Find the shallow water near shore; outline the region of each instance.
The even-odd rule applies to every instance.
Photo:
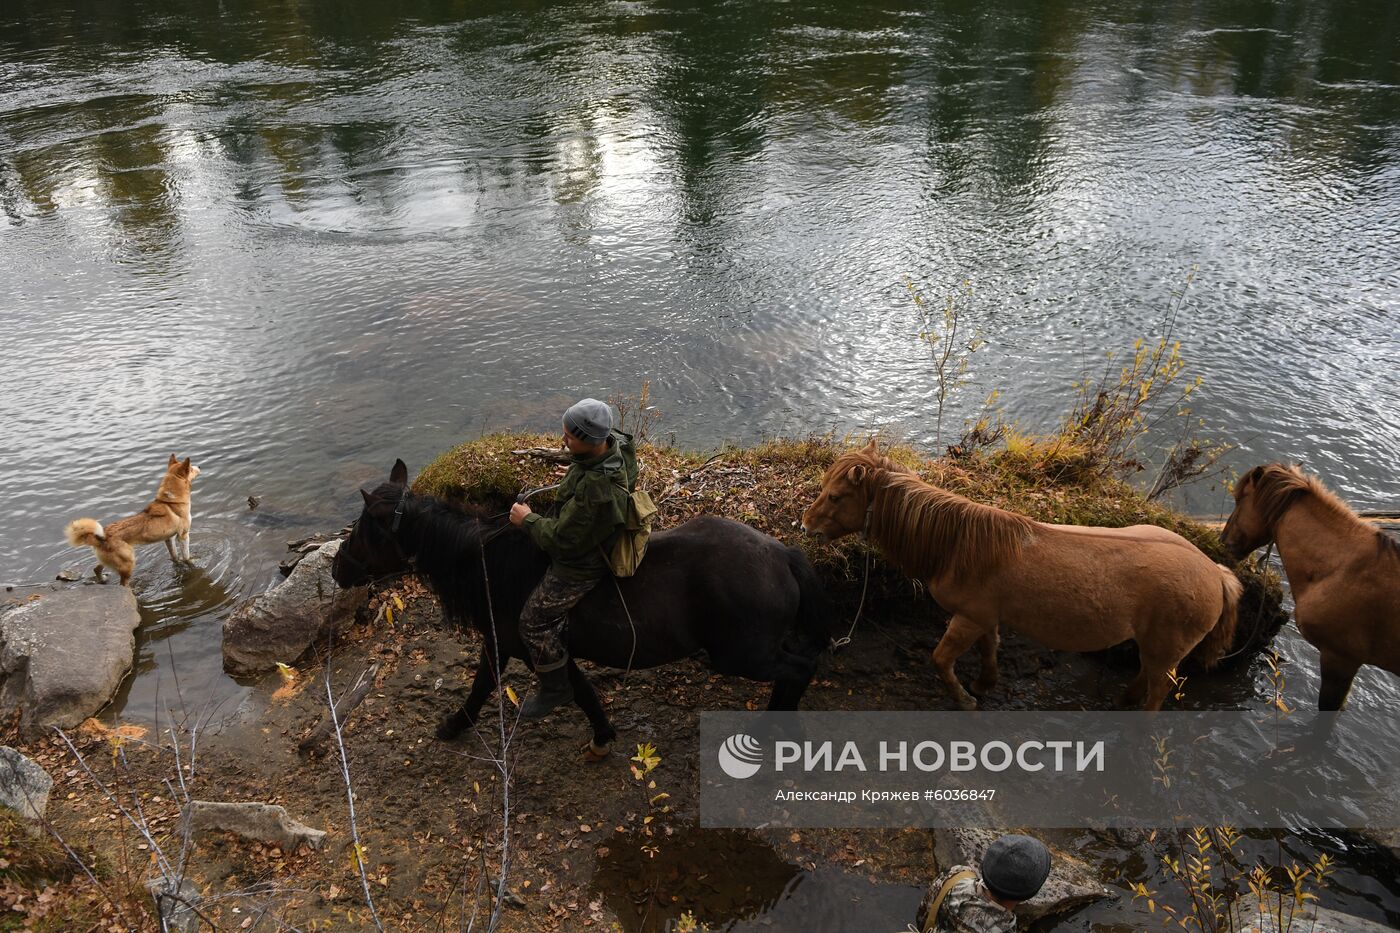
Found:
[[[0,369],[0,583],[36,583],[93,560],[61,542],[63,524],[81,514],[111,521],[149,502],[169,453],[192,456],[204,471],[195,484],[194,568],[173,568],[159,545],[142,550],[135,583],[143,614],[137,669],[111,712],[150,722],[173,703],[235,711],[257,696],[221,672],[218,627],[232,604],[274,583],[287,540],[342,525],[358,510],[356,488],[402,456],[415,471],[442,449],[487,429],[552,429],[559,410],[581,394],[633,393],[649,378],[663,431],[693,449],[787,433],[884,427],[932,448],[949,440],[993,388],[1026,429],[1048,428],[1067,407],[1078,374],[1158,333],[1165,312],[1193,275],[1174,334],[1205,387],[1195,407],[1207,434],[1240,443],[1235,464],[1299,458],[1358,508],[1400,508],[1400,69],[1400,21],[1378,0],[1124,11],[1111,4],[656,2],[334,4],[313,0],[293,8],[248,0],[194,8],[157,0],[122,5],[17,0],[0,8],[0,262],[8,365]],[[936,308],[971,282],[959,306],[985,339],[935,438],[936,383],[907,288],[912,282]],[[1316,696],[1316,654],[1289,628],[1280,637],[1291,704]],[[1198,695],[1200,705],[1262,705],[1270,692],[1259,665]],[[1397,678],[1364,669],[1352,702],[1400,707]],[[1180,500],[1194,514],[1225,509],[1224,493],[1201,487]],[[1370,911],[1400,912],[1400,895],[1388,889],[1356,897]]]

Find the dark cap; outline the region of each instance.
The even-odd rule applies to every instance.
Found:
[[[1050,874],[1051,858],[1047,847],[1037,839],[1025,835],[1009,834],[996,839],[985,851],[981,864],[982,880],[992,894],[1006,900],[1024,901],[1037,894]]]

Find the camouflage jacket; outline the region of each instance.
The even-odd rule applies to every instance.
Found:
[[[924,917],[924,930],[934,933],[1015,933],[1017,926],[1015,914],[988,899],[979,877],[970,877],[957,882],[945,897],[936,917]],[[969,866],[957,865],[937,876],[931,884],[920,914],[925,913],[949,877],[960,872],[972,870]]]
[[[636,483],[638,470],[633,440],[630,435],[614,430],[610,436],[607,451],[596,457],[584,459],[576,456],[557,491],[555,500],[560,510],[557,518],[548,518],[533,512],[526,516],[524,527],[535,544],[548,554],[559,577],[570,582],[593,582],[608,572],[602,549],[626,520],[628,497]]]

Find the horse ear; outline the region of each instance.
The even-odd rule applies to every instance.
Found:
[[[406,483],[408,478],[407,467],[401,459],[396,459],[389,477],[390,482],[402,485]]]
[[[861,464],[857,464],[849,471],[848,476],[851,481],[858,484],[865,480],[867,473],[867,468]]]
[[[863,451],[872,454],[878,453],[877,439],[873,436],[872,436]]]
[[[377,501],[373,494],[364,489],[360,489],[362,496],[367,507],[373,504]]]

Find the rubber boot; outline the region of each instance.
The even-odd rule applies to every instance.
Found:
[[[526,720],[538,720],[558,707],[573,702],[573,689],[569,678],[566,664],[549,671],[537,672],[539,686],[535,694],[526,699],[521,708],[521,719]]]

